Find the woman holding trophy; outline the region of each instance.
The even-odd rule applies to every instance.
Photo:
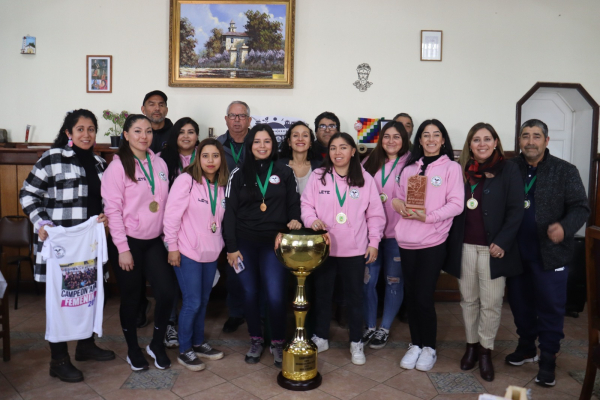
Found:
[[[401,368],[429,371],[437,361],[436,350],[437,320],[434,303],[434,293],[438,277],[446,257],[446,241],[454,217],[462,212],[464,201],[464,189],[461,169],[459,164],[453,161],[453,151],[447,131],[440,121],[433,119],[424,121],[419,127],[414,140],[413,149],[401,173],[400,180],[393,197],[393,207],[402,217],[395,227],[396,238],[400,249],[406,291],[405,296],[408,308],[411,343],[400,364]]]
[[[316,231],[327,230],[330,243],[330,256],[324,264],[314,272],[316,327],[312,340],[321,352],[330,348],[328,343],[332,300],[336,273],[341,272],[345,301],[348,308],[352,360],[354,364],[361,365],[366,362],[362,341],[363,315],[363,293],[365,264],[373,263],[377,259],[379,245],[385,224],[385,214],[378,190],[373,178],[361,167],[356,145],[352,137],[346,133],[337,132],[329,140],[329,149],[322,167],[312,173],[301,198],[302,210],[302,218],[304,225]]]

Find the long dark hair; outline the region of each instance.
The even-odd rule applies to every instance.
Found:
[[[169,191],[174,181],[179,174],[179,169],[180,161],[178,145],[177,141],[181,130],[186,124],[191,124],[197,136],[199,132],[199,126],[194,120],[188,117],[185,117],[178,120],[171,129],[165,146],[161,151],[160,156],[165,162],[168,168],[169,187]],[[196,146],[200,143],[197,139],[195,146]]]
[[[306,123],[302,121],[298,121],[293,123],[287,131],[284,139],[281,145],[279,154],[280,158],[286,158],[293,159],[293,151],[287,140],[290,140],[293,129],[298,126],[304,126],[309,130],[310,138],[309,148],[307,152],[307,160],[311,160],[316,158],[316,154],[313,148],[313,144],[316,139],[314,133],[310,127]]]
[[[128,139],[127,141],[124,136],[120,142],[119,148],[117,154],[119,157],[123,166],[126,176],[130,178],[133,182],[137,183],[135,176],[135,162],[134,155],[130,147]],[[123,128],[123,132],[129,132],[130,129],[133,123],[137,121],[142,119],[147,120],[151,125],[151,122],[149,118],[142,114],[130,114],[125,121]]]
[[[68,112],[64,119],[63,123],[53,143],[52,148],[62,148],[66,146],[68,142],[68,137],[66,133],[67,131],[72,134],[72,130],[75,126],[81,117],[91,119],[95,127],[96,131],[98,130],[98,125],[96,116],[90,111],[86,109],[79,109],[71,112]]]
[[[196,157],[193,164],[192,163],[184,169],[184,173],[190,174],[195,181],[201,184],[202,178],[205,174],[201,166],[201,159],[202,149],[208,145],[212,145],[216,147],[220,154],[221,163],[219,168],[216,172],[215,179],[218,183],[218,186],[226,186],[228,181],[229,173],[224,150],[222,144],[214,138],[207,138],[198,144]]]
[[[400,133],[402,140],[402,145],[397,154],[398,158],[403,156],[408,152],[410,143],[409,141],[408,134],[403,124],[396,121],[390,121],[381,129],[376,147],[372,151],[364,165],[365,170],[371,175],[373,176],[380,170],[387,160],[388,157],[382,145],[383,137],[386,131],[391,128],[395,128]]]
[[[266,124],[257,124],[249,131],[244,140],[244,159],[241,168],[244,177],[244,181],[247,189],[251,190],[256,195],[259,189],[255,190],[250,189],[256,187],[256,176],[258,172],[257,166],[257,162],[252,152],[252,145],[257,133],[265,130],[269,135],[272,141],[272,147],[271,154],[264,160],[260,160],[263,162],[276,161],[278,158],[276,137],[272,128]]]
[[[413,148],[403,169],[416,162],[424,156],[424,152],[420,143],[420,139],[425,128],[429,125],[435,125],[439,129],[443,136],[444,142],[440,150],[440,155],[447,155],[450,160],[454,161],[454,154],[448,133],[444,125],[438,119],[428,119],[421,124],[418,129],[413,141]]]
[[[355,152],[350,161],[348,173],[346,179],[348,186],[360,187],[364,187],[364,178],[362,172],[362,167],[360,162],[360,158],[356,143],[350,135],[344,132],[337,132],[331,136],[328,146],[328,150],[322,166],[324,168],[320,179],[322,184],[326,186],[326,178],[328,175],[333,173],[334,167],[330,154],[329,147],[335,139],[340,138],[355,149]]]

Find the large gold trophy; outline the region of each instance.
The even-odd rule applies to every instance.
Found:
[[[282,233],[282,241],[276,251],[277,258],[297,277],[298,283],[293,308],[296,321],[295,338],[284,348],[282,370],[278,376],[277,381],[280,386],[288,390],[301,391],[311,390],[320,386],[322,378],[317,369],[317,347],[311,340],[307,339],[304,326],[306,315],[309,309],[309,304],[306,298],[304,285],[307,276],[325,261],[329,254],[329,248],[323,236],[327,231],[315,231],[305,228]]]

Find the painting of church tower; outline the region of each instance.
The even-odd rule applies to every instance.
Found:
[[[244,66],[248,52],[249,47],[247,46],[248,36],[245,32],[236,32],[235,22],[231,20],[228,32],[222,34],[223,40],[223,46],[230,56],[230,65],[233,67],[237,67]]]

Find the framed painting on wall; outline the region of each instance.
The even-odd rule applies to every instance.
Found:
[[[442,31],[426,30],[421,30],[421,61],[442,61]]]
[[[256,88],[293,88],[294,36],[295,0],[171,0],[170,12],[169,67],[169,86],[182,87],[210,87],[223,88],[227,87]]]
[[[88,55],[86,58],[86,77],[87,93],[112,93],[112,56],[100,55]]]

